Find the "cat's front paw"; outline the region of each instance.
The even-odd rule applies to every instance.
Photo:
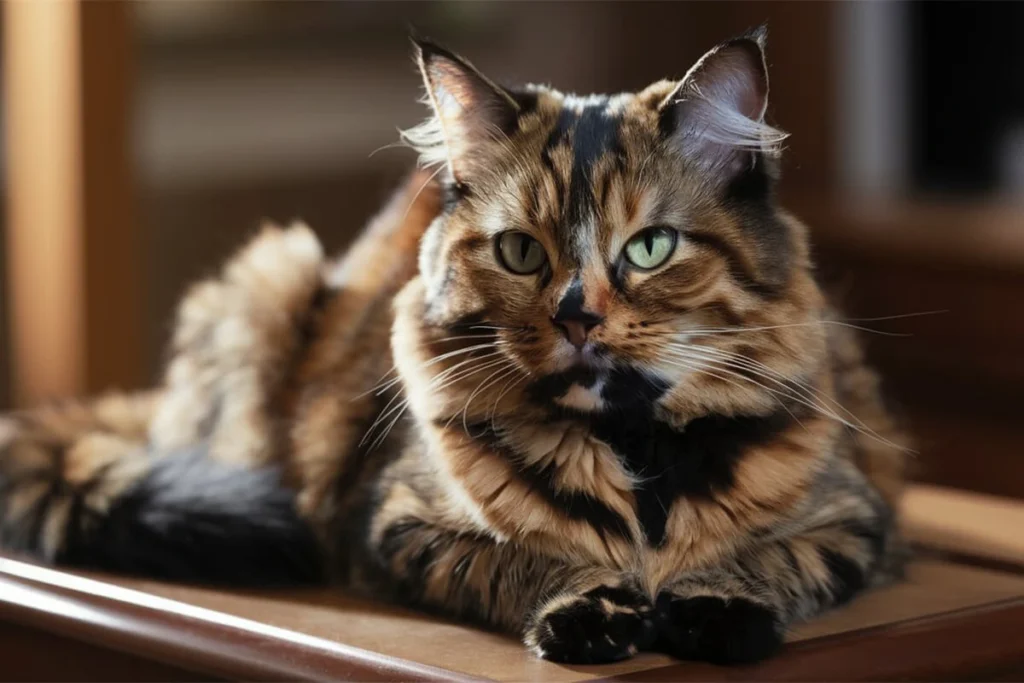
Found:
[[[657,649],[682,659],[699,660],[720,664],[735,664],[756,662],[774,654],[782,644],[782,638],[774,613],[767,608],[742,598],[725,599],[717,597],[682,597],[664,593],[657,600],[657,611],[659,638]]]
[[[602,586],[578,596],[559,596],[543,606],[527,631],[525,638],[527,645],[542,657],[556,662],[580,664],[601,664],[626,659],[649,647],[655,636],[653,606],[649,598],[633,588]]]

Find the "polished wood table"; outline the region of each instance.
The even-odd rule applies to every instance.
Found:
[[[0,678],[11,680],[426,680],[577,681],[604,679],[633,681],[758,679],[763,680],[1024,679],[1024,550],[1024,507],[1019,503],[919,487],[907,498],[906,531],[930,548],[955,552],[950,557],[927,550],[912,564],[907,581],[870,593],[847,607],[795,629],[780,656],[750,668],[721,668],[647,653],[627,662],[603,666],[563,666],[535,659],[513,639],[323,590],[236,592],[56,571],[14,559],[0,558]]]

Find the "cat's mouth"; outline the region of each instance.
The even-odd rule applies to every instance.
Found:
[[[557,368],[558,372],[570,372],[580,368],[598,371],[610,371],[614,365],[612,356],[607,347],[598,343],[589,342],[580,347],[575,347],[569,344],[565,344],[558,349]]]
[[[555,408],[584,413],[593,413],[613,409],[630,408],[641,409],[654,403],[667,389],[667,383],[658,377],[631,367],[610,366],[606,368],[597,368],[578,365],[567,370],[553,373],[535,380],[527,389],[527,395],[534,403]]]

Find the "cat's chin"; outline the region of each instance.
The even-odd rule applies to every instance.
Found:
[[[577,383],[573,383],[564,394],[554,399],[554,403],[560,407],[580,412],[590,413],[603,411],[607,406],[606,402],[602,396],[606,380],[604,376],[599,375],[597,380],[592,384],[587,386]]]

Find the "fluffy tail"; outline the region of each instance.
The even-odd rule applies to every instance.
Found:
[[[75,403],[0,420],[0,549],[28,553],[50,562],[165,579],[259,585],[302,582],[320,579],[323,564],[309,520],[331,493],[345,447],[355,446],[375,398],[354,399],[388,366],[389,298],[415,273],[418,242],[440,208],[440,193],[427,174],[417,173],[407,180],[338,266],[330,267],[313,232],[299,224],[285,229],[269,226],[227,263],[220,275],[193,287],[180,306],[164,387],[151,394]],[[302,490],[305,516],[298,514],[293,490],[282,483],[280,468],[290,466],[289,481]]]
[[[216,461],[199,448],[161,455],[150,454],[145,440],[144,417],[150,398],[112,397],[88,405],[72,404],[13,417],[0,421],[0,548],[57,564],[171,580],[238,585],[272,585],[314,582],[320,578],[322,565],[313,532],[295,511],[293,493],[282,485],[277,471],[271,467],[254,468]]]

